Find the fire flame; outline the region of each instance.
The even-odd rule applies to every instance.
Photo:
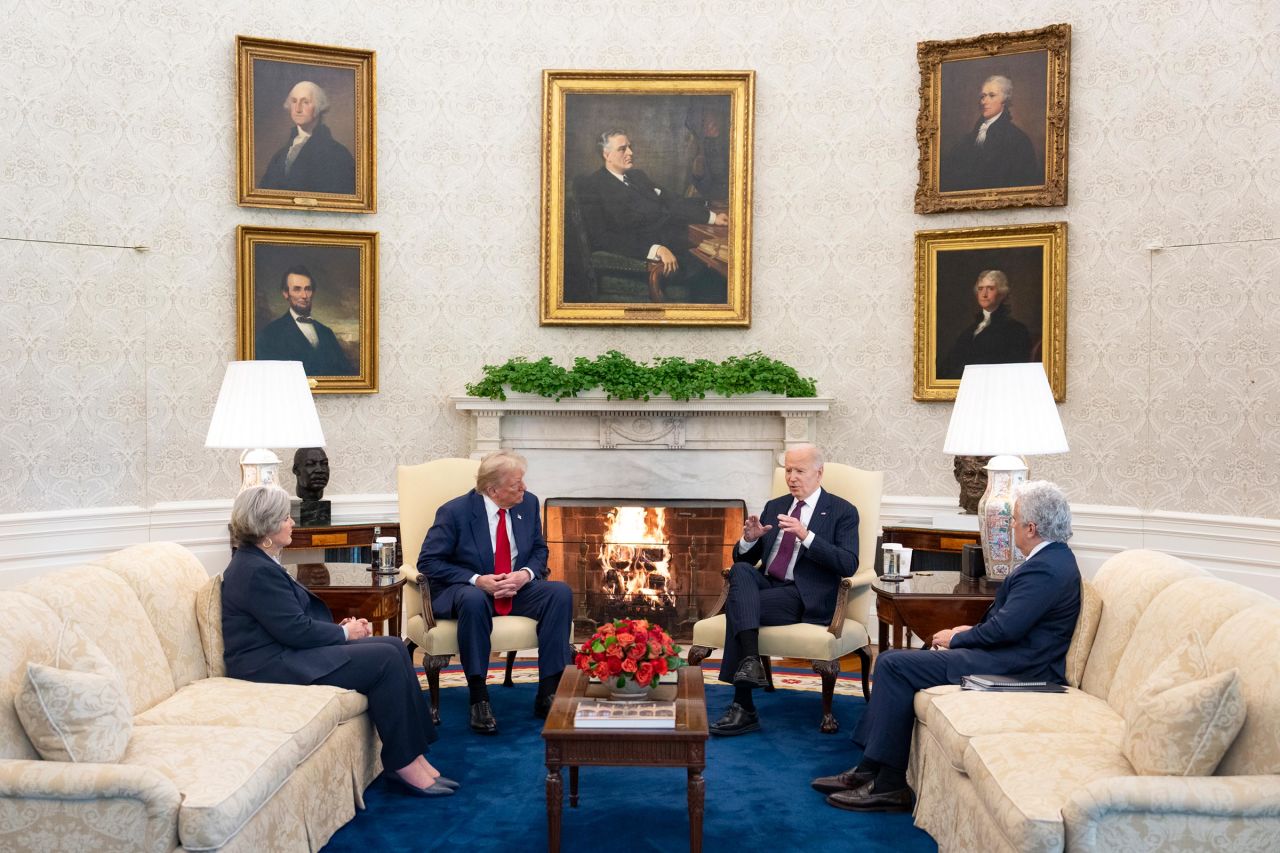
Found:
[[[604,574],[604,589],[630,603],[644,604],[656,608],[675,604],[675,590],[670,568],[671,556],[665,531],[665,507],[614,507],[609,513],[599,560]]]

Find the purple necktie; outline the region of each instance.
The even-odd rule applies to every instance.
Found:
[[[785,581],[787,572],[797,540],[796,535],[788,531],[784,534],[776,554],[768,567],[768,574],[779,581]],[[796,519],[800,519],[804,501],[797,501],[790,516]]]

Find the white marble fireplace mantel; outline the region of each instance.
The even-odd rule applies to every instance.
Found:
[[[757,510],[766,498],[778,453],[795,444],[816,441],[816,418],[830,409],[832,398],[792,398],[768,393],[678,401],[662,395],[647,400],[609,400],[601,390],[558,401],[531,394],[509,393],[506,401],[460,395],[449,397],[456,407],[476,419],[471,455],[476,458],[499,448],[514,448],[530,459],[529,486],[542,497],[741,498]]]

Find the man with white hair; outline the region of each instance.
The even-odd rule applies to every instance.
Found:
[[[962,625],[935,633],[931,650],[915,649],[882,651],[876,662],[874,691],[855,732],[853,741],[864,748],[860,764],[838,775],[815,779],[811,786],[827,795],[827,804],[851,811],[910,811],[913,797],[905,776],[915,718],[913,704],[915,692],[932,686],[961,683],[962,676],[978,674],[1002,675],[1060,685],[1065,683],[1065,658],[1081,606],[1081,579],[1076,560],[1065,542],[1072,536],[1070,507],[1062,491],[1053,482],[1029,481],[1015,489],[1014,542],[1027,559],[1005,579],[986,613],[976,626]]]
[[[263,189],[291,190],[319,193],[355,194],[355,162],[349,150],[334,139],[323,118],[330,106],[328,97],[323,88],[310,81],[301,81],[293,87],[283,105],[294,125],[288,141],[271,159],[258,186]]]
[[[978,311],[973,316],[973,321],[959,334],[949,350],[945,354],[939,351],[936,371],[938,379],[960,379],[966,366],[972,364],[993,364],[1031,362],[1031,337],[1027,326],[1013,317],[1009,298],[1010,286],[1007,275],[1000,269],[980,271],[974,285]]]
[[[939,188],[941,192],[1043,185],[1045,180],[1044,170],[1027,135],[1012,122],[1013,83],[1007,76],[993,74],[983,82],[979,100],[981,114],[971,130],[949,149],[941,164],[939,175]]]

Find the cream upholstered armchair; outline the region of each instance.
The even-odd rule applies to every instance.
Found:
[[[861,665],[864,698],[869,698],[870,636],[868,628],[876,542],[880,529],[880,514],[884,472],[866,471],[842,464],[826,462],[821,487],[853,503],[859,512],[858,569],[852,577],[841,579],[832,622],[826,626],[803,623],[762,627],[759,634],[759,649],[769,683],[765,690],[773,690],[769,656],[808,658],[822,680],[823,715],[820,730],[825,733],[838,732],[839,725],[832,712],[832,702],[840,658],[852,653],[857,653]],[[697,665],[715,648],[724,648],[725,618],[722,611],[728,592],[727,581],[710,617],[695,622],[689,662]],[[778,495],[787,492],[782,468],[775,469],[771,495]]]
[[[424,650],[424,665],[429,685],[433,720],[439,724],[439,672],[458,651],[457,620],[437,619],[432,612],[430,587],[426,577],[418,572],[417,563],[423,542],[440,506],[474,487],[480,461],[471,459],[443,458],[412,466],[397,466],[400,529],[404,547],[401,574],[407,581],[403,598],[405,632],[411,652],[416,645]],[[504,686],[512,686],[512,671],[517,650],[537,648],[536,621],[525,616],[495,616],[491,637],[493,652],[507,652],[507,665]]]

